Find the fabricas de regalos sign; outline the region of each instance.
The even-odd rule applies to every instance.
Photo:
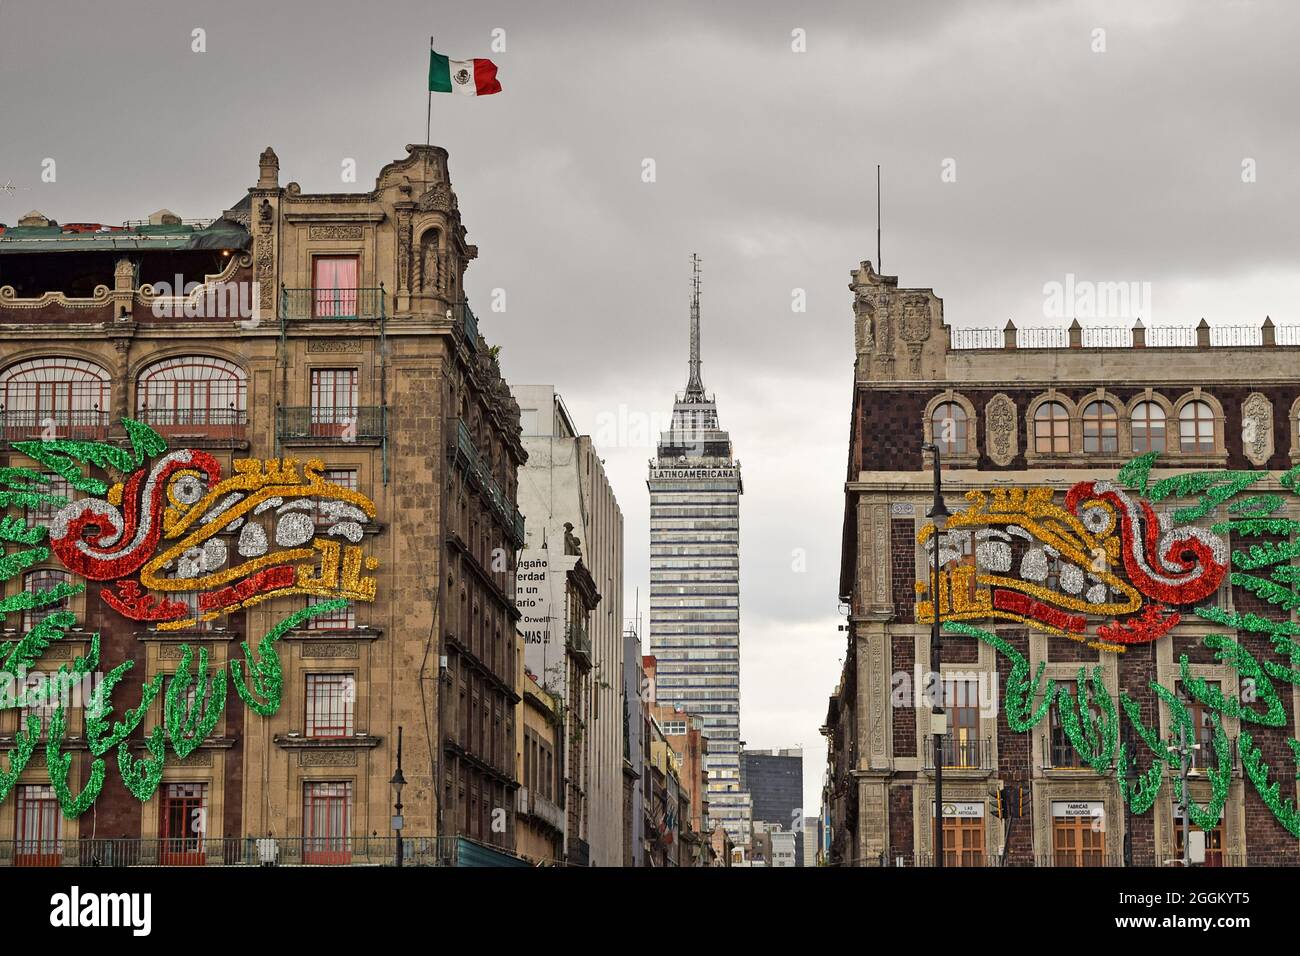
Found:
[[[1280,785],[1246,725],[1285,727],[1289,721],[1277,684],[1300,684],[1300,626],[1291,621],[1291,611],[1300,608],[1299,521],[1283,517],[1284,495],[1251,489],[1270,474],[1252,471],[1191,472],[1153,481],[1150,473],[1159,456],[1154,451],[1128,462],[1113,481],[1084,481],[1073,486],[1058,505],[1050,488],[1002,488],[967,493],[972,505],[949,519],[946,533],[936,534],[931,524],[917,534],[932,558],[935,545],[946,568],[938,579],[938,597],[945,630],[987,642],[1009,663],[1004,705],[1010,729],[1028,733],[1057,705],[1064,732],[1087,765],[1101,774],[1117,773],[1121,796],[1133,813],[1144,813],[1153,805],[1166,777],[1172,777],[1175,799],[1186,803],[1190,820],[1203,830],[1213,829],[1221,818],[1231,779],[1232,751],[1222,718],[1240,720],[1239,746],[1245,775],[1282,826],[1300,838],[1300,814],[1293,799],[1280,797]],[[1203,807],[1183,794],[1174,747],[1185,729],[1189,741],[1197,739],[1190,710],[1174,689],[1152,680],[1148,689],[1170,709],[1172,732],[1168,740],[1142,721],[1140,704],[1121,689],[1117,703],[1103,685],[1101,665],[1078,670],[1077,692],[1043,679],[1044,661],[1031,680],[1029,660],[1009,642],[972,622],[1004,619],[1113,653],[1161,639],[1188,613],[1233,632],[1243,631],[1266,637],[1274,656],[1259,659],[1228,634],[1207,633],[1202,642],[1254,692],[1251,700],[1224,695],[1218,687],[1192,674],[1187,655],[1179,657],[1181,688],[1204,707],[1212,728],[1211,795]],[[1229,612],[1206,602],[1225,580],[1274,606],[1276,615]],[[1120,742],[1121,710],[1151,765],[1130,785],[1127,777],[1139,758]],[[917,581],[916,621],[933,622],[934,606],[929,582]],[[1280,476],[1281,489],[1300,496],[1299,466]],[[1157,511],[1155,504],[1174,498],[1192,501],[1182,507]],[[1202,528],[1193,524],[1226,508],[1226,519]],[[1295,766],[1300,769],[1300,741],[1287,737]],[[1247,547],[1229,551],[1227,533]],[[1093,628],[1089,617],[1106,621]]]
[[[68,597],[88,590],[123,617],[163,631],[180,631],[272,598],[311,595],[319,601],[280,620],[257,643],[256,653],[242,641],[243,660],[229,661],[229,677],[240,699],[262,717],[276,713],[282,698],[282,672],[275,646],[280,637],[313,616],[342,610],[351,601],[374,601],[377,581],[364,573],[379,566],[361,547],[365,525],[377,516],[371,499],[326,481],[321,460],[239,459],[226,477],[214,457],[196,448],[168,451],[165,439],[146,425],[123,418],[131,447],[65,439],[14,442],[10,446],[66,480],[72,489],[91,496],[72,501],[51,492],[49,476],[29,468],[0,468],[0,581],[7,581],[54,556],[74,577],[45,589],[21,591],[0,601],[0,613],[22,617],[26,610],[57,607],[18,639],[0,643],[0,679],[10,690],[2,696],[4,707],[54,707],[45,734],[48,777],[67,818],[85,813],[103,789],[108,751],[115,749],[121,781],[142,802],[157,791],[168,756],[182,761],[208,737],[221,719],[227,699],[227,667],[210,669],[207,650],[182,643],[180,664],[164,690],[164,673],[145,681],[136,705],[115,718],[113,689],[135,662],[101,662],[99,634],[89,634],[89,652],[28,687],[27,672],[52,643],[65,639],[77,616],[65,608]],[[85,704],[85,744],[93,758],[84,788],[74,794],[69,781],[72,756],[65,752],[65,689],[102,670],[106,671]],[[33,757],[44,727],[40,713],[28,713],[0,770],[0,801],[5,799]],[[165,721],[145,735],[142,754],[133,754],[131,736],[161,694]],[[27,522],[26,512],[38,508],[54,510],[49,529]],[[111,484],[85,473],[88,465],[121,479]]]

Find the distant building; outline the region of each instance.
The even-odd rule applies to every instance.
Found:
[[[818,865],[817,859],[818,847],[818,816],[805,816],[803,821],[801,865],[805,867],[814,867]]]
[[[623,764],[624,791],[623,806],[623,865],[627,867],[645,867],[645,807],[643,783],[646,761],[645,727],[648,717],[645,690],[646,679],[642,664],[641,643],[635,628],[629,625],[624,631],[622,704],[623,708],[624,757]]]
[[[560,700],[543,688],[532,673],[522,673],[516,723],[520,730],[516,773],[520,782],[517,798],[516,837],[518,854],[536,864],[561,864],[564,858],[565,813],[562,807],[564,792],[562,772],[563,738],[563,722],[560,712]]]
[[[803,762],[801,748],[767,750],[744,750],[741,756],[741,788],[751,796],[754,823],[761,821],[781,826],[783,830],[796,834],[802,848],[802,834],[797,833],[803,814]]]
[[[691,308],[689,373],[685,391],[676,396],[670,428],[663,433],[649,470],[651,603],[650,650],[658,658],[657,697],[661,703],[679,705],[702,716],[711,751],[707,759],[710,811],[738,843],[748,837],[748,801],[740,784],[739,581],[739,498],[743,491],[739,461],[734,460],[729,434],[720,428],[716,402],[705,391],[701,375],[698,281]]]

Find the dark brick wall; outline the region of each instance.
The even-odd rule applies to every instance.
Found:
[[[1064,638],[1050,637],[1048,643],[1048,657],[1053,662],[1072,662],[1094,664],[1100,662],[1100,651],[1081,642],[1071,640]]]
[[[1155,644],[1132,645],[1122,654],[1118,655],[1118,678],[1120,688],[1139,704],[1142,724],[1149,729],[1160,728],[1156,696],[1149,686],[1156,677]],[[1140,866],[1155,866],[1154,810],[1140,815],[1130,815],[1134,864]],[[1150,750],[1139,739],[1136,743],[1138,772],[1144,772],[1150,765]],[[1168,799],[1168,782],[1157,799]],[[1126,716],[1121,719],[1121,734],[1127,722]]]
[[[942,652],[942,659],[944,663],[955,664],[978,664],[980,643],[976,638],[946,633],[943,635]]]
[[[910,780],[902,785],[891,787],[889,791],[889,854],[891,862],[899,856],[910,858],[914,852],[913,832],[913,788]]]
[[[916,744],[917,714],[914,706],[915,696],[919,691],[913,686],[915,663],[915,652],[913,640],[910,635],[895,634],[891,636],[892,656],[892,665],[895,673],[906,673],[909,677],[906,685],[913,692],[902,702],[902,706],[892,706],[894,755],[904,757],[916,757]]]
[[[891,548],[890,558],[892,575],[891,598],[895,611],[893,621],[901,623],[914,623],[914,613],[916,573],[915,562],[916,558],[915,523],[913,519],[892,519],[890,528]]]

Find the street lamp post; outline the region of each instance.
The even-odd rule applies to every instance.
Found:
[[[395,865],[400,868],[403,864],[403,846],[402,831],[404,824],[401,797],[402,789],[406,784],[402,769],[402,727],[398,726],[396,771],[390,781],[395,793],[395,814],[391,820],[392,827],[396,834],[396,848]]]
[[[933,741],[935,791],[934,796],[934,854],[935,866],[942,867],[944,863],[942,789],[943,765],[943,738],[946,732],[946,717],[943,705],[941,669],[940,536],[949,514],[942,495],[940,450],[937,443],[922,444],[922,450],[931,453],[933,464],[933,503],[927,515],[932,521],[933,576],[931,584],[932,622],[930,652],[930,670],[934,680],[931,713],[931,734]]]

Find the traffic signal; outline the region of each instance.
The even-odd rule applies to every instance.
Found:
[[[1028,808],[1029,794],[1029,788],[1022,786],[1003,786],[996,795],[996,802],[994,812],[999,819],[1017,818],[1024,817]]]

